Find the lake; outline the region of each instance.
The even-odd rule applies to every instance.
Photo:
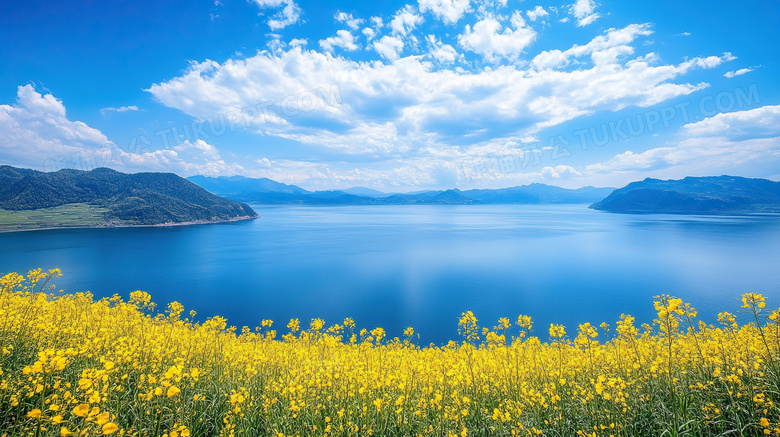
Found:
[[[500,316],[532,315],[536,334],[546,341],[550,322],[566,324],[568,334],[576,334],[577,323],[615,322],[623,312],[634,315],[639,323],[653,321],[653,296],[668,292],[697,307],[701,319],[714,324],[718,311],[738,311],[741,292],[764,292],[770,309],[780,307],[780,216],[737,216],[731,217],[613,214],[589,210],[586,205],[531,206],[527,205],[474,206],[433,206],[255,207],[262,218],[243,222],[175,227],[51,230],[0,234],[0,273],[60,267],[65,275],[55,283],[67,292],[90,291],[98,297],[120,294],[125,298],[137,288],[149,292],[161,308],[173,299],[198,312],[198,321],[214,315],[227,316],[230,325],[257,327],[262,319],[272,319],[281,336],[289,319],[299,317],[304,325],[317,316],[331,325],[352,316],[360,328],[384,327],[390,336],[400,336],[404,328],[413,325],[423,345],[457,339],[457,320],[462,311],[473,310],[482,326],[494,326]],[[738,317],[747,322],[747,313]]]

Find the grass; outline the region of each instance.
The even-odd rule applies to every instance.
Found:
[[[494,326],[481,326],[472,312],[463,313],[458,326],[463,340],[439,347],[415,345],[413,329],[407,328],[404,338],[387,339],[383,329],[358,329],[350,319],[328,326],[318,318],[305,325],[295,318],[277,332],[274,322],[263,319],[255,329],[228,327],[225,319],[216,316],[198,324],[174,301],[159,313],[148,294],[136,290],[126,302],[119,296],[97,300],[85,293],[62,295],[52,292],[51,281],[61,273],[36,269],[23,276],[9,273],[0,280],[0,436],[132,435],[162,437],[213,436],[537,436],[738,436],[780,435],[780,391],[778,361],[780,346],[780,312],[766,310],[763,295],[743,294],[743,315],[719,313],[720,327],[697,322],[695,308],[669,296],[657,296],[655,324],[635,327],[633,317],[625,315],[612,326],[583,324],[575,329],[553,324],[536,338],[531,317],[520,315],[515,323],[504,317]]]
[[[67,227],[98,227],[107,225],[104,214],[108,209],[84,203],[75,203],[49,208],[16,211],[0,209],[0,232]]]

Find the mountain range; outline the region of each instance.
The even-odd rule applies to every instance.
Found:
[[[342,190],[312,192],[293,185],[282,184],[266,178],[255,179],[237,176],[227,177],[215,177],[193,176],[189,180],[214,193],[234,200],[259,204],[336,205],[426,205],[519,204],[563,204],[592,203],[602,199],[615,189],[587,187],[573,190],[541,184],[533,184],[501,189],[475,189],[463,191],[458,189],[425,191],[401,194],[386,193],[368,188],[358,187]]]
[[[678,180],[647,179],[631,183],[620,189],[586,187],[578,189],[568,189],[541,184],[534,184],[500,189],[436,190],[407,193],[387,193],[364,187],[326,191],[312,191],[264,178],[191,176],[188,180],[171,173],[145,173],[127,174],[106,168],[84,171],[68,169],[48,173],[0,165],[0,230],[24,229],[67,226],[148,225],[227,221],[257,217],[257,213],[244,202],[262,205],[469,205],[492,204],[590,204],[591,209],[616,213],[727,214],[780,213],[780,182],[731,176],[689,177]]]

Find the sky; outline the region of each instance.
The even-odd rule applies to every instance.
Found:
[[[306,0],[112,1],[45,2],[0,0],[0,163],[46,171],[108,167],[125,172],[158,171],[190,175],[263,177],[313,190],[367,187],[389,192],[457,188],[500,188],[537,182],[573,188],[590,185],[618,187],[648,177],[666,179],[724,174],[780,180],[780,1],[624,1],[446,0],[310,1]]]

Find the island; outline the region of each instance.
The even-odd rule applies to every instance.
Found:
[[[634,182],[614,191],[604,199],[591,205],[592,209],[616,213],[655,213],[678,214],[743,214],[780,213],[780,182],[763,179],[757,179],[723,175],[706,177],[688,177],[678,180],[663,180],[648,178],[642,181]]]
[[[142,173],[128,174],[105,168],[99,168],[89,171],[65,169],[54,172],[45,172],[9,166],[0,166],[0,231],[26,230],[47,228],[80,227],[153,226],[224,222],[257,218],[258,214],[248,205],[220,197],[173,173]]]

